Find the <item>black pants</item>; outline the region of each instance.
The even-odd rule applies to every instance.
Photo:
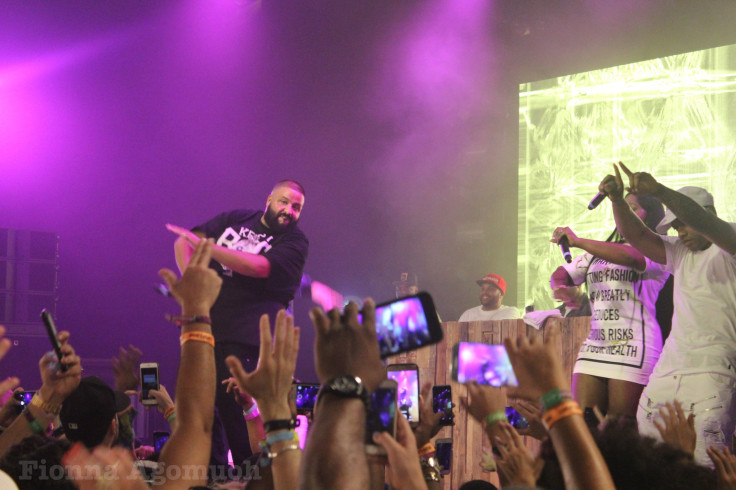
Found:
[[[217,342],[215,348],[215,355],[217,382],[215,404],[215,413],[212,436],[211,464],[218,465],[226,465],[228,448],[232,451],[233,461],[236,466],[240,464],[252,454],[242,407],[236,403],[232,394],[226,393],[226,386],[220,383],[231,376],[225,360],[228,356],[233,355],[239,358],[247,373],[256,369],[260,347],[234,342]]]

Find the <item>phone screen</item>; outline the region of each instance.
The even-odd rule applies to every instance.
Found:
[[[403,298],[376,306],[376,328],[378,337],[380,354],[383,358],[439,342],[442,338],[442,331],[433,302],[429,294],[422,292],[417,295]]]
[[[511,406],[506,406],[506,415],[509,422],[511,426],[517,429],[525,429],[529,427],[529,421]]]
[[[298,414],[307,414],[313,410],[320,387],[320,385],[311,383],[298,383],[296,391],[296,406]]]
[[[154,443],[154,448],[155,452],[160,452],[163,447],[168,440],[171,435],[167,432],[160,431],[155,431],[153,435]]]
[[[440,385],[438,386],[433,386],[433,410],[435,413],[448,411],[448,414],[443,416],[440,420],[440,426],[453,425],[454,421],[454,417],[452,413],[452,394],[450,385]]]
[[[491,345],[480,343],[470,343],[460,342],[455,349],[453,363],[453,378],[460,383],[478,382],[478,384],[494,386],[519,386],[504,345]]]
[[[438,439],[435,444],[436,452],[436,457],[439,464],[441,468],[441,473],[446,474],[451,471],[452,463],[452,439]]]
[[[367,413],[366,421],[367,425],[366,430],[366,444],[373,445],[372,434],[376,432],[388,432],[395,436],[397,392],[396,386],[379,386],[372,395],[370,406]]]
[[[419,389],[418,372],[416,368],[411,368],[395,370],[389,365],[387,375],[388,379],[396,380],[397,386],[397,402],[400,410],[410,423],[419,423]]]
[[[151,398],[148,391],[152,389],[156,390],[159,388],[158,377],[158,367],[141,367],[141,399],[147,399]]]

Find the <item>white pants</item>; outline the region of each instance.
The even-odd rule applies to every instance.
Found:
[[[719,448],[732,447],[732,438],[736,421],[736,398],[736,378],[716,373],[699,373],[692,374],[668,376],[656,378],[652,375],[640,399],[637,414],[638,429],[641,435],[653,437],[661,441],[661,436],[653,421],[660,418],[659,409],[664,408],[667,402],[679,401],[686,415],[694,413],[694,425],[697,436],[695,454],[695,461],[699,464],[713,468],[714,464],[707,455],[706,449],[711,446]]]

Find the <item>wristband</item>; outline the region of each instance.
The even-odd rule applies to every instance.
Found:
[[[503,421],[508,421],[505,411],[500,410],[489,413],[484,420],[486,424],[486,427],[489,427],[496,423]]]
[[[53,405],[43,400],[38,392],[36,392],[31,399],[30,404],[40,408],[46,412],[53,415],[59,415],[61,410],[61,406]]]
[[[267,435],[265,440],[265,444],[270,447],[272,445],[276,443],[289,440],[291,441],[298,440],[298,436],[294,430],[291,430],[287,432],[281,432],[274,434]]]
[[[214,348],[215,344],[214,336],[206,332],[196,331],[192,331],[184,333],[180,336],[180,344],[183,345],[189,341],[193,341],[202,342],[208,344]]]
[[[176,418],[176,412],[173,412],[166,417],[167,423],[171,424]]]
[[[245,420],[252,420],[259,416],[259,412],[258,407],[256,402],[254,401],[253,405],[247,410],[243,410],[243,413]]]
[[[169,407],[163,414],[163,417],[168,420],[169,417],[173,414],[175,414],[175,406],[171,406],[173,407]]]
[[[291,430],[295,428],[296,424],[294,419],[280,419],[278,420],[274,420],[263,423],[264,431],[267,433],[272,432],[278,430]]]
[[[578,403],[572,400],[567,400],[560,404],[545,412],[542,418],[544,426],[548,430],[557,422],[562,419],[574,415],[583,415],[583,413],[578,404]]]
[[[436,448],[430,443],[426,443],[419,449],[418,454],[420,457],[428,455],[436,452]]]
[[[541,407],[542,414],[555,406],[560,404],[565,401],[573,398],[571,393],[566,391],[562,391],[558,388],[554,388],[540,397]]]
[[[26,408],[23,412],[26,419],[33,434],[40,434],[44,432],[44,428],[35,416]]]
[[[186,325],[194,323],[202,323],[206,324],[211,325],[211,318],[205,315],[185,316],[178,316],[166,314],[165,317],[168,321],[175,324],[179,326]]]

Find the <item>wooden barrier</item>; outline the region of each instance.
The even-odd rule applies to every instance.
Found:
[[[459,342],[480,342],[490,344],[501,344],[507,338],[513,338],[526,335],[530,338],[544,336],[545,332],[552,328],[559,328],[561,341],[558,347],[564,370],[570,380],[572,376],[572,370],[581,344],[588,334],[591,317],[578,317],[568,319],[551,318],[546,321],[544,329],[538,330],[525,324],[522,320],[509,320],[486,322],[471,322],[467,323],[451,322],[442,323],[444,338],[442,342],[434,346],[395,356],[389,359],[389,363],[414,363],[418,364],[420,388],[428,379],[436,385],[452,384],[452,395],[455,406],[455,425],[451,427],[443,427],[437,438],[452,438],[453,444],[452,472],[443,479],[443,489],[456,489],[465,481],[476,479],[489,481],[499,486],[497,473],[484,472],[480,467],[482,448],[490,446],[480,424],[475,421],[460,404],[460,399],[467,399],[467,390],[464,385],[452,382],[451,376],[452,347]],[[535,450],[539,447],[539,442],[529,437],[525,437],[525,444]]]

